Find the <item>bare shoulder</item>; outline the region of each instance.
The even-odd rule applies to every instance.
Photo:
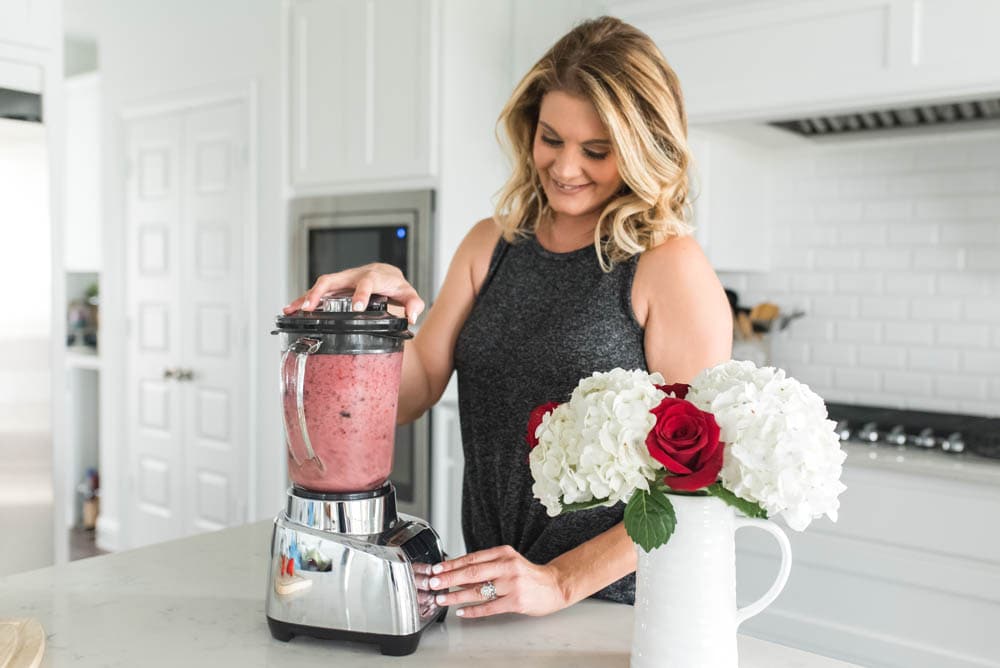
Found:
[[[640,323],[644,324],[651,302],[675,303],[704,293],[705,289],[712,291],[718,287],[718,278],[697,241],[692,236],[675,236],[640,254],[633,286],[633,305],[636,316]]]
[[[649,369],[661,372],[669,382],[689,382],[699,371],[730,358],[732,338],[731,310],[721,283],[697,242],[692,237],[674,237],[643,253],[640,258],[633,287],[633,303],[636,316],[645,327],[645,350]]]
[[[685,274],[689,272],[712,272],[712,268],[698,242],[691,236],[676,236],[668,239],[651,249],[642,253],[640,258],[638,271],[655,276],[669,275],[674,278],[679,278],[678,274]]]
[[[461,256],[462,261],[468,268],[474,290],[477,294],[488,270],[493,251],[501,234],[500,227],[492,217],[478,221],[470,230],[462,242],[456,254],[456,258]]]
[[[467,234],[462,244],[471,246],[473,250],[481,250],[487,246],[490,252],[491,252],[500,236],[500,227],[492,217],[488,217],[481,220],[474,224]]]

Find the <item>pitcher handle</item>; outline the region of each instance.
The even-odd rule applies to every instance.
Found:
[[[294,427],[298,428],[298,432],[306,451],[304,461],[315,459],[322,470],[323,462],[315,455],[308,432],[304,404],[304,391],[305,369],[308,357],[318,351],[321,346],[321,340],[309,337],[299,337],[285,352],[282,357],[281,372],[281,393],[284,398],[289,389],[294,392],[296,399],[296,423],[292,429],[288,422],[286,412],[283,408],[282,415],[289,451],[297,464],[302,464],[295,452],[292,444]],[[292,377],[288,378],[288,366],[294,366]],[[293,364],[288,365],[288,359],[291,354],[295,356]]]
[[[790,543],[785,532],[772,521],[750,518],[736,517],[735,522],[735,529],[749,527],[761,529],[771,534],[778,543],[782,556],[782,560],[777,578],[768,590],[757,600],[743,607],[737,609],[735,621],[737,627],[748,619],[758,614],[773,602],[782,591],[790,574],[792,559]]]

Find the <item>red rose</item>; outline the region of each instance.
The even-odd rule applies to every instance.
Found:
[[[543,416],[553,410],[560,405],[558,402],[548,402],[533,409],[529,417],[527,433],[527,441],[530,448],[533,448],[538,445],[538,440],[535,434],[538,427],[541,424]]]
[[[688,401],[667,397],[651,411],[656,418],[656,423],[647,436],[646,443],[650,455],[664,466],[671,475],[667,475],[663,481],[671,488],[680,491],[693,491],[715,483],[722,466],[723,446],[719,441],[720,429],[712,414],[700,410]]]
[[[683,383],[677,383],[673,384],[655,385],[656,388],[666,393],[675,395],[677,399],[685,399],[685,398],[691,385]]]

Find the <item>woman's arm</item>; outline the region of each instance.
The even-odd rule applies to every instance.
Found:
[[[437,402],[444,390],[453,371],[453,351],[459,333],[473,305],[488,268],[493,249],[499,237],[499,229],[492,219],[484,219],[476,224],[465,237],[453,257],[441,289],[416,336],[405,344],[397,421],[401,424],[412,422]],[[390,312],[414,322],[424,307],[424,302],[407,281],[399,269],[387,264],[376,263],[321,276],[309,290],[284,308],[284,314],[290,314],[301,308],[313,310],[325,293],[335,290],[354,289],[354,303],[365,304],[373,293],[385,295],[393,301],[389,308]]]
[[[533,564],[511,547],[506,545],[470,553],[455,559],[436,564],[431,571],[435,574],[427,584],[432,590],[444,590],[457,586],[462,588],[437,596],[437,604],[444,606],[472,604],[455,612],[459,616],[473,618],[511,612],[534,616],[550,614],[581,600],[634,571],[636,567],[636,557],[633,545],[621,523],[544,565]],[[480,588],[485,581],[493,582],[497,598],[487,601],[482,598]]]
[[[644,253],[640,258],[633,286],[633,303],[636,316],[645,329],[644,347],[649,372],[660,372],[668,383],[689,383],[701,370],[731,359],[733,330],[731,309],[722,285],[701,249],[692,237],[675,237]]]
[[[492,251],[499,237],[499,230],[492,219],[485,219],[476,224],[465,237],[453,257],[441,289],[415,337],[405,345],[397,423],[402,424],[414,421],[435,404],[445,389],[454,368],[454,349],[460,331],[470,313],[487,270]]]

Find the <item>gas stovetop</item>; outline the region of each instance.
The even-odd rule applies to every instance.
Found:
[[[827,403],[829,417],[837,423],[836,430],[842,441],[939,451],[955,455],[970,453],[1000,459],[1000,418],[895,409],[832,403]]]

